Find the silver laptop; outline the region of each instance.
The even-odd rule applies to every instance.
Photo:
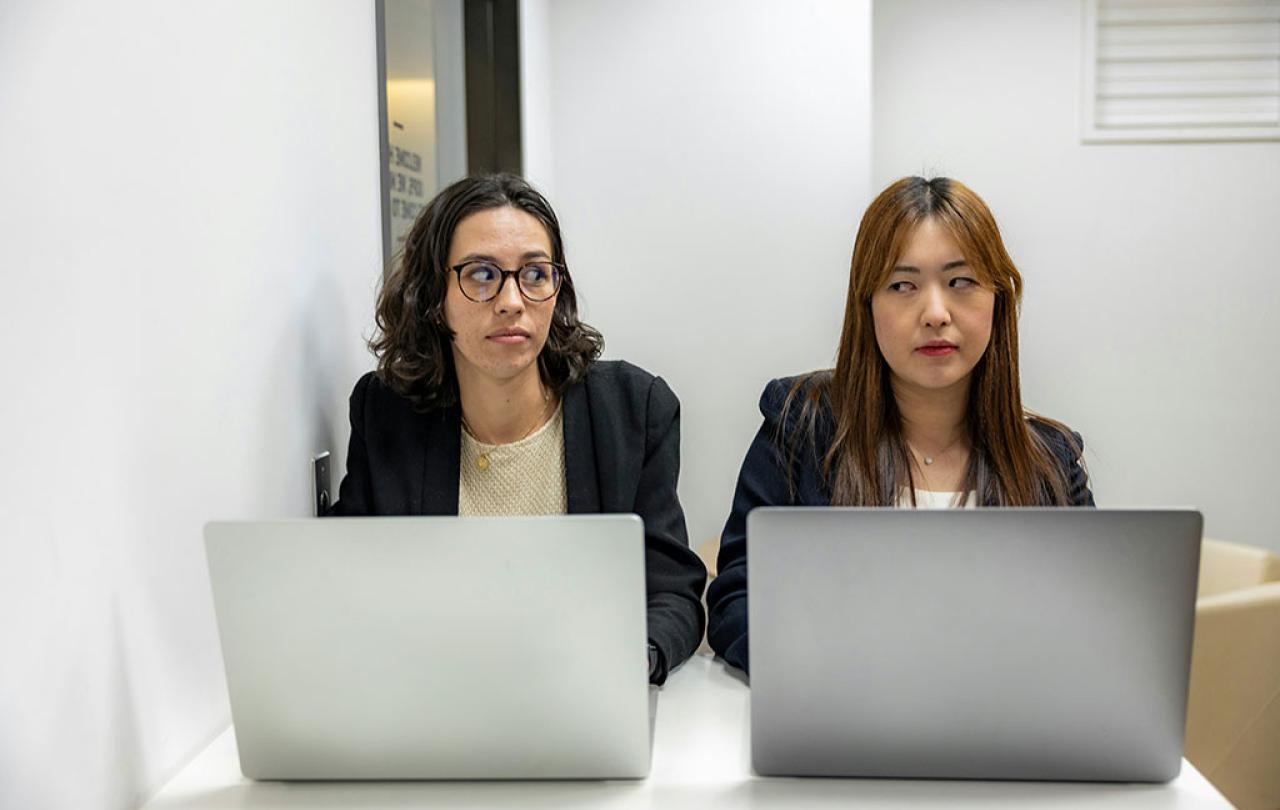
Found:
[[[758,774],[780,775],[1120,781],[1166,781],[1178,775],[1181,759],[1202,518],[1195,510],[997,509],[921,511],[888,509],[760,508],[747,517],[750,564],[749,634],[752,759]]]
[[[540,518],[363,518],[207,524],[204,531],[242,772],[254,779],[520,779],[645,777],[651,764],[643,524],[634,514]]]

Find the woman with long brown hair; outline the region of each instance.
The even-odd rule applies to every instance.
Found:
[[[1093,506],[1079,436],[1058,422],[1027,411],[1022,404],[1018,368],[1017,318],[1023,280],[1005,249],[994,218],[982,199],[954,179],[911,177],[894,182],[871,203],[862,219],[854,245],[842,335],[835,368],[770,382],[759,401],[764,420],[744,460],[731,511],[722,535],[717,576],[708,589],[708,642],[729,664],[748,670],[746,516],[754,507],[775,505],[913,507],[1034,506]]]
[[[624,361],[601,361],[602,335],[580,320],[558,219],[545,197],[517,175],[499,174],[464,178],[440,192],[421,212],[407,237],[403,253],[380,292],[376,315],[378,331],[370,343],[378,368],[358,380],[350,400],[351,435],[345,476],[331,515],[513,515],[581,513],[636,513],[644,520],[650,681],[658,683],[692,654],[702,637],[705,568],[688,546],[686,524],[677,493],[680,437],[678,399],[662,379]]]

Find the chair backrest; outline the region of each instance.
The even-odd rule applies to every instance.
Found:
[[[1185,745],[1185,756],[1240,810],[1276,810],[1280,803],[1280,703],[1274,699],[1280,687],[1280,557],[1267,550],[1214,540],[1202,541],[1200,584],[1189,691]]]
[[[1280,557],[1265,549],[1205,538],[1202,545],[1197,596],[1202,598],[1274,581],[1280,581]]]

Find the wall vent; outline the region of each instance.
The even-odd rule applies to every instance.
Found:
[[[1084,0],[1084,142],[1280,140],[1280,0]]]

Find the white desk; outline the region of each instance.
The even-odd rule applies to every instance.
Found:
[[[309,783],[252,782],[241,776],[233,729],[228,729],[147,804],[143,810],[220,810],[232,808],[279,810],[309,808],[376,810],[395,808],[659,808],[663,810],[737,808],[933,807],[1014,807],[1057,808],[1087,805],[1091,808],[1230,808],[1230,804],[1185,760],[1178,779],[1166,785],[1069,783],[759,778],[750,771],[747,685],[720,662],[700,654],[673,675],[659,696],[650,778],[633,782],[417,782]]]

